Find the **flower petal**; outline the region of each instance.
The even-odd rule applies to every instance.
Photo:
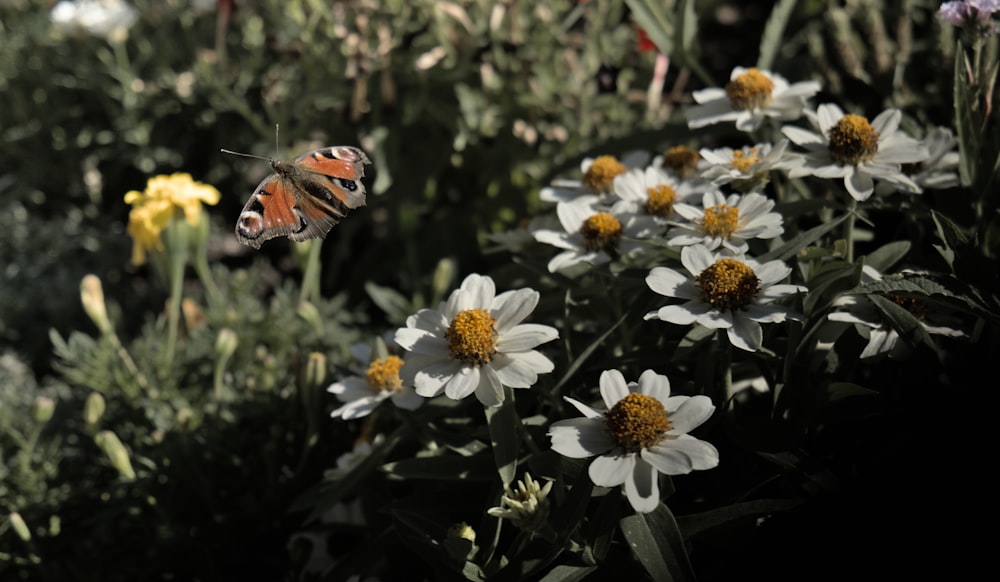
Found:
[[[715,409],[710,397],[702,395],[697,396],[687,397],[679,401],[672,399],[671,405],[677,408],[673,410],[668,410],[669,420],[671,427],[669,434],[674,435],[686,434],[698,427],[711,417]]]
[[[587,458],[607,452],[615,446],[615,442],[605,430],[603,421],[590,418],[574,418],[553,422],[548,432],[551,442],[551,448],[559,454],[571,458]]]
[[[623,455],[609,454],[596,457],[589,467],[588,473],[595,485],[606,487],[613,487],[621,485],[627,481],[633,472],[637,455],[631,454]]]
[[[629,501],[636,512],[647,513],[654,511],[660,503],[657,471],[652,465],[641,458],[636,459],[632,475],[624,482],[624,490]]]
[[[493,369],[503,385],[515,388],[529,388],[535,384],[539,373],[548,373],[554,370],[554,363],[536,350],[511,354],[499,353],[495,355],[489,367]]]
[[[558,330],[550,326],[539,324],[521,324],[509,329],[498,338],[496,346],[497,351],[508,353],[530,350],[541,344],[554,340],[558,337]]]
[[[733,326],[729,328],[727,333],[730,341],[733,346],[747,351],[755,351],[759,350],[762,344],[762,337],[763,333],[760,324],[744,317],[735,317],[733,320]]]
[[[622,373],[617,370],[605,370],[601,375],[599,379],[600,392],[603,400],[606,406],[609,410],[622,399],[626,397],[629,393],[629,389],[626,381]]]
[[[473,393],[479,385],[480,381],[480,371],[478,367],[474,366],[462,366],[452,378],[445,383],[445,394],[450,398],[456,400],[460,400]]]
[[[540,296],[538,291],[528,288],[502,293],[494,299],[490,312],[496,321],[495,326],[497,332],[501,334],[524,320],[533,310],[537,304]]]
[[[665,403],[670,397],[670,385],[668,377],[657,373],[653,370],[647,368],[640,376],[638,380],[638,389],[639,393],[654,397],[662,403]]]
[[[477,398],[484,406],[493,407],[501,405],[504,400],[504,392],[503,387],[495,371],[490,366],[485,366],[479,369],[480,375],[478,386],[475,389],[475,394]]]
[[[419,395],[426,397],[432,397],[438,395],[443,387],[462,369],[462,364],[456,360],[450,359],[442,359],[430,360],[425,363],[409,357],[400,372],[401,377],[407,381],[409,374],[407,368],[414,364],[423,363],[412,376],[412,384]]]

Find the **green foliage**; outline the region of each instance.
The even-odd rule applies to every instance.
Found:
[[[948,517],[976,510],[985,397],[1000,330],[1000,216],[997,192],[996,37],[969,44],[921,2],[778,2],[772,7],[689,1],[488,2],[267,0],[208,3],[136,0],[136,24],[109,34],[61,31],[52,23],[50,1],[0,1],[0,261],[0,578],[14,580],[367,580],[727,580],[739,577],[802,578],[911,571],[903,562],[921,556],[913,571],[925,575],[954,554],[936,532],[958,531]],[[832,103],[870,118],[889,106],[903,110],[902,129],[920,139],[940,125],[958,134],[960,184],[917,194],[881,188],[860,203],[847,194],[842,181],[772,171],[765,191],[784,221],[779,237],[749,240],[752,260],[785,262],[804,291],[775,303],[795,315],[764,324],[759,351],[735,350],[724,330],[645,319],[671,301],[651,291],[646,279],[654,266],[683,270],[680,251],[660,236],[645,239],[640,253],[572,271],[549,271],[555,250],[530,234],[560,224],[540,190],[581,179],[580,162],[602,155],[661,154],[674,145],[712,148],[778,142],[781,124],[770,118],[753,135],[739,134],[729,122],[694,132],[683,121],[692,90],[725,86],[733,67],[755,64],[790,80],[820,80],[824,90],[813,104]],[[555,366],[528,389],[505,388],[503,405],[486,409],[473,398],[427,397],[415,411],[383,402],[362,419],[330,418],[341,403],[326,388],[367,371],[358,346],[376,346],[422,309],[439,307],[469,273],[489,274],[499,292],[530,287],[540,295],[526,322],[558,329],[558,339],[537,347]],[[633,381],[646,369],[670,377],[672,395],[708,397],[716,411],[693,435],[718,449],[718,467],[658,478],[659,502],[652,512],[636,512],[626,489],[594,485],[591,460],[563,457],[550,446],[552,423],[580,416],[564,396],[603,410],[598,377],[616,369]],[[269,164],[220,155],[223,148],[282,158],[336,143],[358,145],[370,155],[367,205],[348,216],[321,244],[272,241],[254,255],[233,240],[232,223]],[[223,192],[220,204],[201,208],[203,243],[177,252],[167,235],[150,265],[129,265],[128,207],[121,198],[154,175],[186,172]],[[526,474],[551,485],[542,527],[530,532],[489,514]],[[499,233],[518,243],[484,252]],[[860,303],[870,318],[836,318]],[[642,50],[639,27],[662,54]],[[966,565],[942,563],[953,579]]]

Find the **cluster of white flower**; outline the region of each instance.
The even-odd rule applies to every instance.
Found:
[[[649,264],[645,282],[650,292],[677,300],[645,314],[645,319],[715,330],[733,347],[752,353],[764,349],[764,325],[804,319],[784,301],[808,290],[805,286],[787,282],[794,270],[782,260],[761,256],[783,242],[785,221],[768,189],[774,172],[784,172],[789,180],[807,176],[842,181],[847,196],[841,206],[851,213],[872,196],[954,186],[957,182],[955,141],[948,130],[935,127],[922,142],[899,129],[903,113],[891,108],[871,120],[827,103],[812,110],[809,101],[821,88],[815,81],[791,84],[779,75],[764,70],[736,68],[726,87],[698,91],[687,118],[690,129],[730,120],[743,132],[758,132],[771,122],[785,123],[804,117],[814,130],[791,126],[771,126],[776,142],[756,140],[741,148],[703,148],[697,153],[681,145],[655,157],[636,151],[620,159],[609,155],[583,160],[578,179],[560,179],[540,192],[541,201],[554,205],[554,216],[535,217],[522,229],[492,236],[490,240],[517,254],[538,242],[559,249],[548,261],[548,271],[574,278],[605,264]],[[424,399],[442,395],[455,400],[474,394],[485,407],[503,405],[507,388],[531,388],[540,375],[554,371],[554,363],[536,348],[559,337],[554,326],[524,322],[538,305],[539,292],[528,288],[497,294],[491,277],[472,274],[438,308],[419,310],[391,338],[396,355],[358,356],[370,364],[364,374],[336,382],[329,390],[345,402],[333,415],[349,419],[365,416],[386,398],[411,411]],[[709,396],[672,396],[667,377],[648,369],[630,384],[618,370],[606,370],[598,383],[606,410],[599,411],[575,399],[566,398],[584,417],[553,422],[548,431],[554,451],[571,458],[597,457],[588,468],[595,485],[622,488],[635,511],[650,512],[660,504],[658,474],[675,475],[716,467],[720,457],[715,447],[688,434],[710,418],[715,408]],[[825,338],[834,342],[847,323],[863,327],[871,340],[862,357],[899,349],[900,344],[862,297],[846,295],[833,302]],[[508,518],[531,530],[547,515],[549,484],[543,487],[526,476],[517,493],[510,489],[493,515]],[[927,333],[954,333],[930,326]]]

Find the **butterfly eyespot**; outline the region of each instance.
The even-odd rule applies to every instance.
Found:
[[[358,189],[358,183],[357,181],[344,178],[337,179],[341,186],[347,190],[353,192]]]

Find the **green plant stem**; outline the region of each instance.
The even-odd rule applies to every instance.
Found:
[[[305,303],[311,299],[316,300],[320,297],[319,280],[320,282],[321,265],[320,261],[322,245],[322,239],[311,241],[299,297],[299,304]]]
[[[854,257],[854,230],[856,219],[858,201],[852,197],[847,210],[848,214],[844,224],[844,237],[846,250],[845,251],[845,260],[850,263],[853,263]]]
[[[165,375],[173,364],[179,332],[179,327],[183,294],[184,272],[188,257],[188,249],[189,229],[182,214],[174,217],[164,230],[163,235],[167,252],[169,296],[167,308],[167,337],[166,344],[162,353],[161,366],[161,374]]]

